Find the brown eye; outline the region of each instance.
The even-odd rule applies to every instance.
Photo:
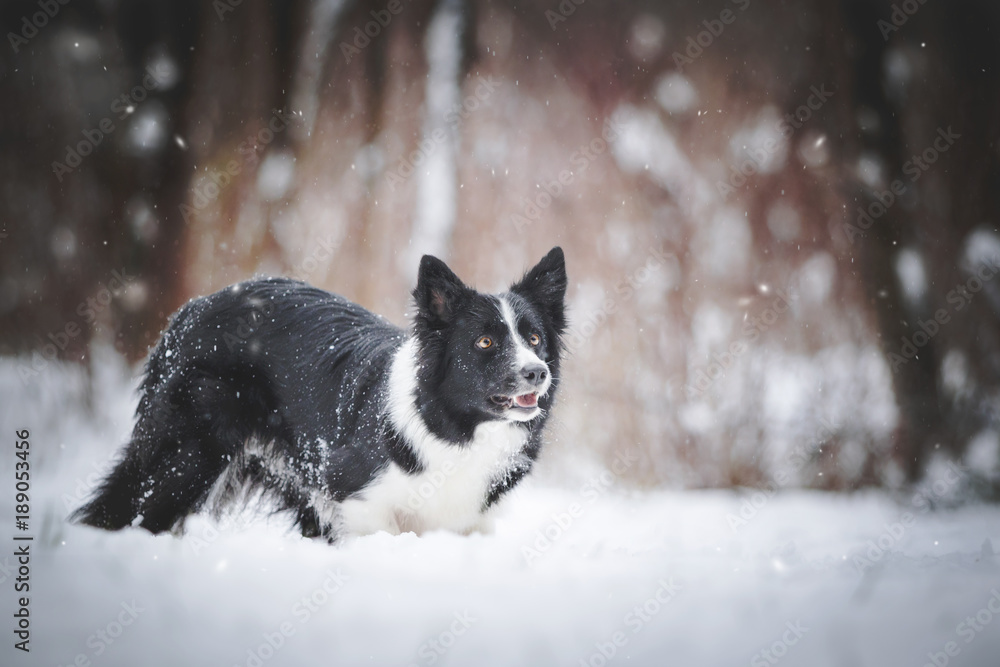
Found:
[[[490,349],[493,345],[493,340],[489,337],[484,336],[477,341],[477,346],[482,349]]]
[[[531,334],[529,338],[529,342],[531,346],[537,346],[540,344],[541,340],[538,334]]]

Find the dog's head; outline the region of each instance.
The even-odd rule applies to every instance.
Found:
[[[419,347],[419,385],[417,401],[425,418],[444,417],[465,434],[482,421],[497,420],[530,422],[545,414],[550,405],[558,381],[561,339],[566,326],[564,301],[567,283],[563,251],[557,246],[506,292],[498,295],[483,294],[467,286],[440,260],[431,256],[422,257],[417,285],[413,293],[417,307],[415,331]],[[446,424],[438,424],[438,430],[446,428]]]

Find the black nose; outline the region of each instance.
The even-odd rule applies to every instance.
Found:
[[[537,386],[541,385],[546,380],[548,375],[547,368],[542,365],[534,365],[523,368],[521,373],[523,378],[532,385]]]

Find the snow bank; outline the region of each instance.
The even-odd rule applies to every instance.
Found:
[[[848,496],[809,492],[681,492],[622,489],[610,472],[595,475],[581,466],[582,484],[558,487],[550,470],[576,464],[552,459],[501,507],[494,535],[372,535],[333,547],[290,534],[282,518],[215,522],[195,516],[182,539],[132,530],[114,534],[65,524],[66,505],[87,489],[130,430],[135,384],[122,364],[109,356],[97,365],[90,412],[79,401],[89,383],[80,371],[53,365],[29,387],[22,384],[10,359],[0,363],[0,392],[5,430],[30,428],[35,477],[32,501],[31,654],[14,651],[10,631],[14,606],[12,556],[0,556],[1,605],[7,628],[0,660],[5,665],[419,665],[797,665],[841,667],[923,665],[933,659],[961,667],[994,666],[1000,647],[1000,507],[971,506],[941,512],[873,493]],[[5,446],[0,475],[9,486],[0,495],[7,539],[12,535],[13,448]]]

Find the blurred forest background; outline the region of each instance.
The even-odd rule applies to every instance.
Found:
[[[1000,496],[1000,283],[998,279],[1000,194],[1000,5],[993,0],[602,1],[374,0],[39,0],[0,5],[5,42],[0,53],[0,355],[15,356],[25,391],[57,360],[94,364],[93,345],[110,343],[131,361],[141,361],[178,305],[254,274],[289,274],[338,292],[405,325],[418,256],[437,253],[472,285],[500,290],[557,243],[565,248],[571,276],[569,358],[548,456],[611,459],[624,450],[638,450],[642,461],[626,473],[634,483],[687,487],[777,484],[837,489],[918,484],[957,464],[980,496]]]

